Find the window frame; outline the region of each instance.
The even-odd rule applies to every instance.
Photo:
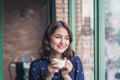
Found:
[[[3,22],[2,19],[3,15],[2,10],[3,12],[2,8],[3,10],[2,6],[3,8],[2,4],[3,6],[2,0],[0,0],[0,72],[1,76],[0,74],[0,80],[4,80],[3,76],[4,78],[3,71],[4,73],[3,69],[4,71],[3,64],[3,35],[2,37],[3,32],[1,31],[3,31],[2,28],[3,23],[2,25]]]
[[[104,46],[105,42],[105,22],[104,17],[105,19],[104,14],[105,16],[104,11],[104,0],[94,0],[94,6],[93,4],[94,8],[94,80],[105,80],[105,59],[104,61],[105,57],[105,46],[104,48],[105,44]],[[76,33],[75,28],[75,1],[73,0],[69,0],[69,12],[70,10],[69,17],[69,24],[71,27],[72,32],[75,34]],[[76,41],[73,41],[72,46],[75,51],[76,49],[75,45]],[[74,39],[76,38],[74,34],[73,37]]]
[[[103,18],[105,18],[104,14],[105,16],[104,9],[104,0],[94,0],[94,76],[95,80],[105,80],[105,19]]]

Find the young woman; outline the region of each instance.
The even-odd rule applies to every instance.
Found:
[[[68,25],[65,23],[61,21],[56,21],[52,23],[47,27],[47,28],[43,37],[42,44],[42,46],[43,50],[41,54],[40,52],[40,59],[35,60],[31,63],[30,67],[29,76],[29,80],[84,80],[84,73],[82,65],[82,63],[79,57],[74,55],[74,51],[72,50],[70,44],[71,46],[72,38],[72,33]],[[62,60],[66,63],[65,64],[63,68],[59,68],[58,63],[59,62],[52,62],[52,59],[57,59]]]

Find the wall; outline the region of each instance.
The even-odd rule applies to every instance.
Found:
[[[4,51],[4,76],[5,80],[9,80],[8,66],[15,58],[24,54],[29,55],[31,55],[35,57],[36,58],[40,55],[38,54],[40,50],[41,40],[45,29],[49,21],[48,14],[49,16],[49,11],[48,13],[49,8],[48,1],[46,0],[41,2],[41,0],[38,1],[34,0],[35,1],[29,0],[25,0],[27,1],[21,0],[4,0],[4,12],[4,17],[3,26],[4,24],[3,31],[3,35],[4,43],[3,47]]]

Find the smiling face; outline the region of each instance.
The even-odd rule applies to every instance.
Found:
[[[50,40],[50,45],[55,54],[60,54],[61,56],[63,52],[69,47],[70,43],[69,35],[67,30],[63,27],[60,27],[51,35]]]

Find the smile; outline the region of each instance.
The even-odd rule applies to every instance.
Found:
[[[58,48],[61,49],[65,48],[65,46],[59,45],[58,44]]]

